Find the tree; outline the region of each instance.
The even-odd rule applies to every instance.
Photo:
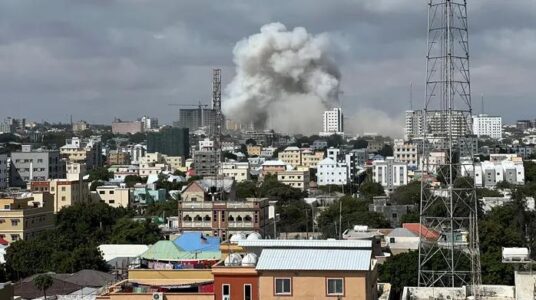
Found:
[[[360,149],[367,148],[368,144],[368,141],[362,138],[359,138],[350,142],[352,145],[353,149]]]
[[[136,144],[141,143],[145,141],[147,137],[146,133],[139,132],[131,135],[129,135],[129,141],[132,143]]]
[[[383,188],[381,184],[368,180],[361,184],[359,188],[359,192],[365,197],[370,200],[371,199],[375,196],[381,196],[385,195],[384,189]]]
[[[338,231],[340,218],[342,221],[342,228],[343,230],[354,225],[367,225],[374,228],[383,228],[390,227],[389,222],[381,214],[374,212],[369,212],[368,209],[369,201],[348,196],[344,196],[330,205],[318,216],[317,221],[319,228],[325,238],[336,238],[340,233]]]
[[[113,173],[108,171],[109,170],[105,167],[99,167],[89,171],[89,181],[91,182],[96,180],[107,181],[112,178],[113,178]]]
[[[42,274],[37,276],[33,279],[33,284],[35,287],[43,292],[44,298],[45,300],[47,299],[46,292],[53,284],[53,279],[50,275],[46,274]]]
[[[172,216],[177,215],[178,207],[178,201],[173,199],[174,200],[169,200],[165,201],[152,203],[147,206],[144,212],[144,216]]]
[[[146,219],[145,221],[141,222],[134,221],[128,218],[120,218],[117,222],[113,227],[112,232],[109,239],[110,242],[116,244],[153,244],[161,239],[160,230],[157,225],[151,222],[150,219]]]
[[[246,145],[252,146],[256,146],[257,144],[257,142],[253,139],[249,138],[251,139],[247,139],[245,142]]]
[[[258,197],[259,193],[259,190],[256,182],[248,180],[249,181],[246,181],[240,182],[236,184],[236,189],[237,197],[240,199],[248,198],[253,197]]]
[[[399,299],[402,291],[405,286],[417,286],[418,266],[418,261],[419,257],[417,251],[410,251],[410,252],[398,254],[390,258],[383,264],[379,265],[379,272],[378,281],[383,282],[389,282],[391,285],[391,291],[394,295],[393,299]]]
[[[523,162],[525,173],[525,178],[526,182],[536,182],[536,163],[532,161],[525,160]]]
[[[421,181],[414,181],[407,184],[408,185],[401,186],[395,189],[391,195],[391,200],[395,203],[401,205],[417,205],[420,203],[421,189]]]
[[[393,148],[392,146],[388,144],[384,144],[382,148],[378,153],[379,154],[384,157],[393,156]]]
[[[127,175],[126,177],[125,175],[124,181],[127,186],[127,187],[131,188],[132,186],[133,188],[136,183],[141,183],[145,182],[144,178],[140,177],[142,176],[134,175]]]

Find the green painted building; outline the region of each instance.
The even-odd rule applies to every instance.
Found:
[[[185,158],[190,157],[189,132],[189,128],[168,127],[164,127],[158,132],[149,132],[147,136],[147,152],[151,153],[156,152],[167,155],[172,156],[181,156]]]

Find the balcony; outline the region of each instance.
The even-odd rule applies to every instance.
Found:
[[[199,228],[211,228],[212,226],[212,222],[210,221],[182,221],[182,227]]]

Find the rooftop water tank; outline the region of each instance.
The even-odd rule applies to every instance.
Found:
[[[257,260],[257,255],[254,253],[247,253],[242,260],[242,266],[256,266]]]
[[[240,255],[236,253],[231,253],[224,261],[224,265],[227,266],[240,266],[242,262],[242,259]]]
[[[230,242],[235,244],[239,242],[238,241],[246,239],[246,236],[242,233],[235,233],[237,234],[233,234],[230,239]]]
[[[252,233],[247,236],[247,240],[257,240],[262,239],[262,237],[259,233],[255,232]]]

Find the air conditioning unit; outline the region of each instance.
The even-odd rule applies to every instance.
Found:
[[[164,300],[164,293],[160,292],[154,292],[152,295],[152,300]]]

